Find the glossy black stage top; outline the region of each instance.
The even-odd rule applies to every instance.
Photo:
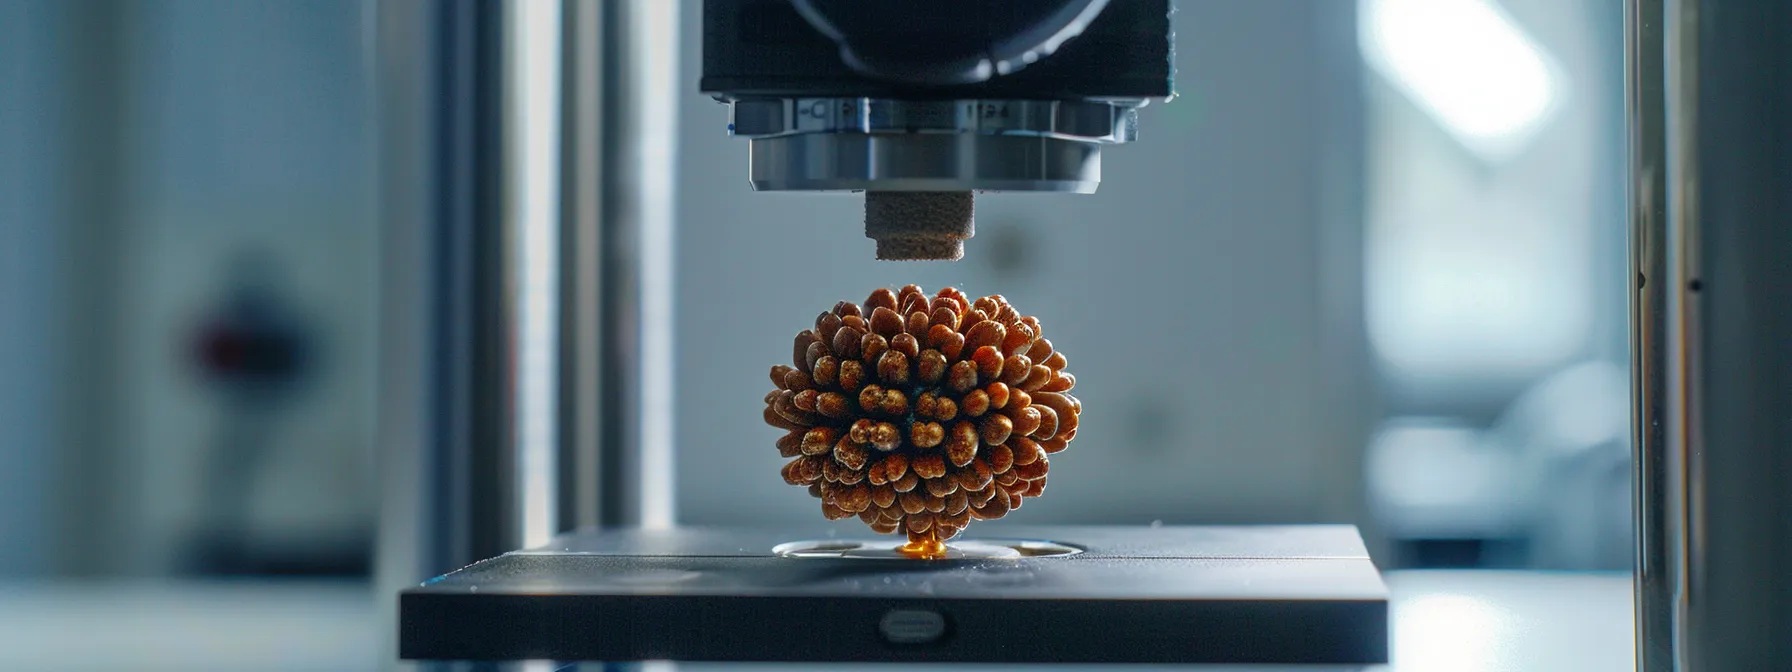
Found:
[[[782,543],[805,540],[874,540],[874,534],[835,537],[824,528],[770,530],[689,528],[662,532],[582,532],[565,535],[538,549],[513,552],[437,578],[401,594],[401,654],[405,659],[613,661],[660,659],[700,661],[860,662],[1380,664],[1388,660],[1386,589],[1353,526],[1178,527],[1028,527],[984,523],[967,531],[967,540],[1050,540],[1083,549],[1072,556],[942,560],[783,557],[772,550]]]

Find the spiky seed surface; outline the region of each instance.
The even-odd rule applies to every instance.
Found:
[[[999,294],[972,300],[953,287],[930,297],[913,284],[898,291],[878,288],[861,305],[842,301],[794,338],[792,364],[771,367],[771,380],[777,388],[766,396],[766,423],[787,432],[775,444],[785,463],[781,476],[821,500],[822,515],[834,520],[856,515],[878,534],[906,531],[911,540],[954,538],[974,519],[998,519],[1044,491],[1050,455],[1063,450],[1076,435],[1081,404],[1071,393],[1076,378],[1064,371],[1067,360],[1044,336],[1038,319],[1021,315]]]

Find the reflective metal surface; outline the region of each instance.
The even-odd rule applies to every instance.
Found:
[[[1792,6],[1769,0],[1667,0],[1664,13],[1664,45],[1659,55],[1637,51],[1638,66],[1656,58],[1665,65],[1666,227],[1642,227],[1639,237],[1660,232],[1661,252],[1644,249],[1641,262],[1660,256],[1666,272],[1661,312],[1646,293],[1637,298],[1638,339],[1665,334],[1665,383],[1656,388],[1644,368],[1637,384],[1640,401],[1659,388],[1661,404],[1641,403],[1636,420],[1640,437],[1660,424],[1665,441],[1639,444],[1639,536],[1643,539],[1639,561],[1639,667],[1645,670],[1792,670],[1792,573],[1784,568],[1792,549],[1792,428],[1792,309],[1792,231],[1783,223],[1792,203],[1792,126],[1792,89],[1770,64],[1792,61]],[[1637,14],[1632,43],[1647,47],[1647,15]],[[1648,106],[1633,98],[1633,114],[1647,114]],[[1655,203],[1638,199],[1632,203],[1639,211]]]
[[[756,137],[809,132],[868,133],[958,132],[1056,137],[1122,144],[1136,139],[1138,109],[1147,102],[1142,100],[1090,101],[1018,100],[896,100],[868,98],[800,98],[792,99],[753,99],[730,102],[730,133],[735,136]]]
[[[1666,670],[1671,657],[1672,610],[1675,593],[1668,555],[1670,550],[1665,439],[1666,291],[1669,286],[1665,262],[1667,186],[1666,175],[1663,0],[1629,0],[1625,5],[1627,90],[1626,94],[1630,174],[1627,186],[1630,203],[1630,295],[1633,487],[1637,551],[1635,568],[1637,660],[1641,670]]]
[[[1100,144],[1044,137],[971,134],[888,134],[808,133],[751,140],[750,179],[754,189],[763,191],[804,190],[961,191],[1030,191],[1094,193],[1100,181]]]
[[[382,0],[377,8],[384,246],[380,477],[382,504],[378,586],[381,595],[580,525],[669,525],[671,518],[671,166],[677,51],[660,48],[677,37],[677,4],[645,0],[603,3],[577,2]]]
[[[676,130],[677,50],[662,48],[678,40],[679,5],[651,0],[594,3],[566,1],[560,150],[561,216],[564,244],[560,257],[561,309],[560,520],[559,531],[585,525],[666,527],[673,521],[672,444],[673,156]]]

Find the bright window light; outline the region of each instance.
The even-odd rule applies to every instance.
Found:
[[[1435,119],[1471,151],[1491,161],[1506,159],[1522,147],[1562,101],[1563,88],[1551,59],[1493,0],[1359,0],[1360,45],[1366,62]]]

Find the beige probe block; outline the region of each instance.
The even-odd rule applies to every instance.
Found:
[[[963,242],[974,235],[974,197],[970,191],[931,192],[869,191],[865,195],[865,223],[866,237],[876,240],[876,257],[881,260],[936,260],[951,261],[961,259],[964,253]]]

